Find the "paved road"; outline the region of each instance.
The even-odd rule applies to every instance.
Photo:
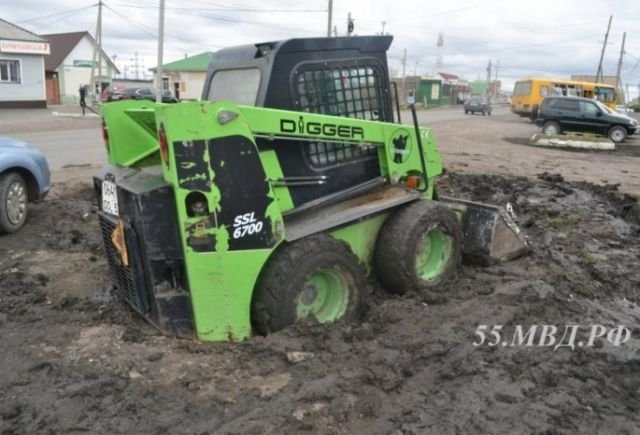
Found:
[[[468,118],[475,117],[482,117],[482,114],[470,115],[465,115],[462,106],[452,107],[452,108],[428,110],[422,110],[417,112],[419,124],[423,126],[428,126],[434,123],[443,122],[462,119],[466,117]],[[492,116],[498,116],[510,114],[510,108],[506,106],[493,107]],[[409,111],[401,111],[401,119],[403,124],[410,124],[413,122],[411,112]]]
[[[66,166],[83,165],[90,164],[101,165],[106,162],[106,155],[100,129],[96,129],[69,130],[37,132],[12,133],[11,136],[25,141],[37,147],[47,156],[51,170],[53,171],[61,169]]]

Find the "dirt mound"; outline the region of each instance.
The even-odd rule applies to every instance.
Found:
[[[193,342],[162,336],[110,294],[105,260],[102,255],[93,194],[86,186],[65,186],[66,191],[36,208],[25,231],[2,239],[0,247],[0,433],[244,433],[387,433],[635,433],[640,425],[637,400],[640,393],[640,307],[640,233],[634,201],[609,187],[567,183],[555,174],[541,174],[539,180],[450,173],[439,182],[440,193],[498,204],[512,203],[519,222],[533,249],[530,255],[509,263],[486,268],[465,266],[437,299],[422,295],[390,296],[375,288],[367,316],[361,323],[330,325],[301,324],[264,338],[260,336],[239,344]],[[574,347],[530,346],[518,340],[517,331],[527,331],[535,325],[557,326],[559,340],[566,325],[580,325]],[[591,325],[602,325],[609,331],[621,324],[631,329],[631,339],[616,346],[602,337],[585,346]],[[494,325],[502,325],[497,346],[479,345],[478,326],[485,325],[487,338]]]

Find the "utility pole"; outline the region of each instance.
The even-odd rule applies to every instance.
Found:
[[[617,67],[616,80],[616,91],[621,90],[622,90],[621,81],[621,72],[623,60],[624,51],[626,35],[626,31],[625,33],[624,31],[623,36],[621,48],[620,55]],[[621,101],[624,105],[624,91],[621,92],[622,96],[622,101]]]
[[[382,22],[382,26],[381,35],[384,35],[385,33],[385,31],[386,21],[382,21],[381,24]]]
[[[333,0],[328,0],[328,14],[327,33],[327,37],[331,37],[332,24],[333,4]]]
[[[600,59],[597,72],[596,75],[596,83],[600,82],[600,80],[604,81],[603,76],[603,61],[609,34],[612,21],[612,15],[610,15],[607,30],[606,32],[602,50]]]
[[[338,34],[337,27],[335,24],[333,27],[333,31],[334,37],[338,37]]]
[[[403,67],[402,72],[402,90],[403,100],[406,100],[406,92],[405,88],[406,82],[406,63],[407,51],[405,47],[402,63]]]
[[[102,5],[102,1],[100,0],[98,4],[98,13],[97,17],[95,37],[94,42],[94,48],[93,52],[90,76],[90,95],[94,95],[94,101],[99,103],[100,92],[96,92],[95,84],[96,82],[95,68],[96,62],[96,56],[98,56],[98,62],[99,66],[98,71],[98,76],[102,75],[101,74],[101,39]]]
[[[492,63],[490,59],[488,64],[487,71],[487,87],[486,94],[488,98],[490,95],[490,87],[491,77]]]
[[[442,72],[443,70],[443,44],[444,46],[443,32],[439,32],[438,34],[437,43],[437,55],[436,64],[435,69],[436,67],[436,72]]]
[[[158,42],[157,64],[156,75],[156,103],[162,103],[163,79],[163,47],[164,25],[165,0],[160,0],[159,19]]]
[[[97,76],[98,80],[98,90],[96,96],[99,102],[101,98],[103,74],[102,67],[102,58],[103,60],[102,51],[102,0],[99,3],[99,25],[97,45],[98,45],[98,72]]]
[[[494,99],[497,100],[498,96],[498,73],[500,65],[500,62],[501,61],[497,60],[495,68],[495,72],[494,91]]]
[[[133,66],[135,73],[135,79],[138,80],[139,80],[139,71],[140,65],[139,67],[139,62],[138,51],[134,52],[134,57],[129,60],[132,62],[133,62]]]

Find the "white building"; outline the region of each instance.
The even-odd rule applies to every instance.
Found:
[[[203,53],[182,59],[163,65],[163,89],[172,91],[173,95],[182,100],[197,100],[201,98],[209,62],[214,54],[210,52],[203,52]],[[152,68],[149,70],[156,74],[156,68]]]
[[[51,54],[45,57],[45,66],[47,81],[54,92],[48,93],[47,97],[50,104],[79,103],[79,90],[81,86],[89,86],[91,79],[92,64],[95,70],[94,74],[100,78],[101,90],[107,87],[111,83],[113,75],[119,72],[116,66],[104,52],[100,53],[101,59],[97,56],[94,63],[93,58],[95,41],[88,31],[68,33],[41,35],[41,37],[49,41],[51,48]],[[97,71],[101,63],[101,72]]]
[[[37,35],[4,20],[0,19],[0,108],[46,108],[46,89],[44,67],[44,55],[48,55],[50,51],[49,44]]]

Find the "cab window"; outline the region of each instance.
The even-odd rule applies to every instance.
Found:
[[[242,105],[255,105],[260,81],[260,70],[256,68],[244,68],[246,69],[222,70],[215,72],[210,85],[208,95],[208,100],[215,101],[227,100]]]
[[[351,61],[309,62],[298,64],[291,78],[291,87],[295,105],[301,111],[370,120],[384,120],[389,118],[385,101],[387,93],[384,87],[384,78],[383,69],[379,62],[371,59],[363,59],[356,62]],[[377,150],[343,142],[320,141],[322,142],[307,142],[304,147],[304,157],[311,169],[320,170],[360,161],[375,159],[377,155]]]

